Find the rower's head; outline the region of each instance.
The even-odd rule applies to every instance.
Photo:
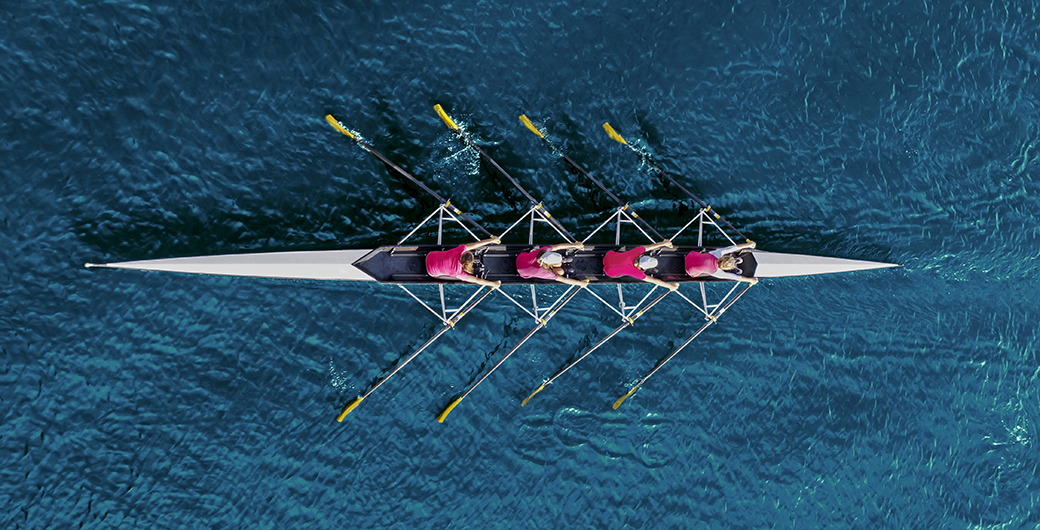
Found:
[[[555,267],[562,265],[563,261],[563,257],[560,253],[553,251],[545,251],[538,259],[539,263],[544,266]]]
[[[717,267],[722,270],[729,271],[737,269],[742,260],[730,254],[728,254],[723,256],[718,259]]]
[[[637,260],[636,266],[642,270],[649,270],[657,267],[658,263],[657,259],[651,256],[643,255]]]
[[[460,262],[464,271],[468,274],[472,275],[474,272],[474,261],[475,257],[473,251],[465,251],[460,257]]]

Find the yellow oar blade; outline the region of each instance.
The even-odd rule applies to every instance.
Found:
[[[329,114],[324,117],[331,126],[335,129],[345,135],[355,140],[355,135],[349,131],[330,114]]]
[[[439,423],[443,423],[448,414],[462,401],[462,397],[456,399],[443,410],[436,418]]]
[[[532,398],[539,392],[543,389],[545,388],[545,384],[542,384],[533,392],[521,403],[521,407],[525,406],[530,400]]]
[[[605,122],[603,125],[604,130],[606,131],[609,137],[622,144],[628,145],[627,141],[616,132],[608,122]]]
[[[342,422],[348,414],[352,411],[362,402],[364,398],[359,396],[353,401],[347,405],[337,418],[337,422]]]
[[[531,131],[538,136],[544,139],[544,135],[530,120],[526,115],[520,115],[519,118],[524,125]]]
[[[629,392],[613,403],[613,409],[616,410],[626,399],[634,394],[639,387],[637,386],[632,388]]]
[[[434,109],[438,115],[447,126],[452,129],[457,131],[460,129],[455,122],[449,117],[440,104],[435,104]]]

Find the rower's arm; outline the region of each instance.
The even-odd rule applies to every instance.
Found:
[[[580,242],[574,243],[566,243],[554,245],[550,247],[550,251],[556,251],[572,249],[577,250],[584,250],[584,244]]]
[[[557,275],[556,281],[569,285],[580,287],[586,287],[590,281],[588,280],[581,281]]]
[[[495,289],[499,288],[501,285],[501,281],[491,281],[475,277],[476,276],[467,275],[467,276],[458,278],[465,282]]]
[[[753,277],[747,277],[737,274],[721,270],[717,270],[712,276],[716,278],[738,281],[753,283],[757,283],[758,279]]]
[[[465,249],[469,251],[476,250],[485,246],[496,244],[500,244],[501,242],[500,238],[496,237],[485,239],[485,240],[469,243],[465,245]]]
[[[717,257],[720,257],[724,255],[746,249],[752,249],[756,248],[755,242],[750,241],[745,243],[732,246],[716,250],[711,252],[711,253]]]
[[[674,246],[670,240],[665,240],[645,247],[645,251],[649,252],[666,247],[671,248]]]
[[[666,282],[650,276],[646,276],[643,281],[674,291],[680,288],[678,284]]]

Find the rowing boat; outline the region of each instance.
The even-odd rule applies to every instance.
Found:
[[[99,264],[87,263],[87,268],[113,268],[152,271],[305,280],[368,281],[392,284],[450,284],[459,282],[449,279],[431,277],[425,274],[424,257],[431,251],[452,249],[451,245],[416,245],[407,247],[385,246],[374,249],[280,252],[186,257]],[[774,278],[830,274],[893,267],[893,264],[820,256],[768,252],[756,249],[745,256],[742,265],[745,277]],[[519,245],[497,245],[489,247],[483,254],[483,263],[488,272],[485,278],[509,285],[537,285],[554,283],[546,280],[520,278],[516,271],[516,256],[538,243]],[[622,251],[634,247],[622,245],[595,245],[574,253],[572,262],[576,279],[619,284],[640,283],[630,278],[612,278],[602,273],[602,258],[608,250]],[[717,247],[676,246],[672,249],[660,251],[657,277],[670,282],[724,281],[711,278],[691,278],[685,275],[682,265],[683,257],[691,251],[709,252]]]
[[[582,240],[577,239],[537,200],[475,142],[439,105],[434,108],[444,123],[496,173],[505,178],[531,202],[528,211],[497,237],[503,238],[519,225],[530,222],[527,242],[490,245],[478,251],[478,277],[500,282],[504,288],[529,286],[534,306],[530,310],[509,297],[505,297],[533,317],[537,325],[477,380],[449,403],[437,418],[439,422],[564,307],[580,293],[586,292],[621,316],[621,325],[543,382],[521,405],[526,405],[530,399],[669,295],[670,290],[651,298],[657,286],[634,304],[625,303],[623,285],[643,283],[630,277],[609,277],[602,270],[606,252],[629,250],[646,244],[621,240],[622,227],[633,227],[650,242],[666,239],[624,202],[548,140],[545,132],[524,115],[520,118],[523,124],[552,148],[572,170],[586,177],[618,204],[612,214]],[[457,223],[476,240],[478,232],[491,237],[492,233],[450,202],[376,150],[359,135],[328,114],[325,118],[333,128],[379,159],[391,171],[411,181],[440,201],[438,208],[396,244],[367,249],[257,253],[184,257],[85,265],[89,268],[107,268],[280,279],[372,282],[398,286],[440,319],[444,326],[415,351],[398,361],[394,367],[343,408],[337,420],[342,421],[354,408],[458,322],[491,294],[501,290],[479,287],[462,305],[450,309],[445,303],[444,288],[460,281],[428,276],[425,264],[427,254],[455,247],[442,243],[444,222]],[[698,213],[668,240],[675,241],[689,228],[696,226],[696,244],[681,244],[655,251],[659,265],[649,273],[655,278],[671,283],[696,285],[700,297],[675,290],[676,295],[700,311],[706,323],[663,359],[623,397],[614,403],[615,409],[714,322],[754,284],[747,283],[738,291],[737,282],[712,278],[692,278],[685,273],[684,257],[692,251],[709,252],[728,245],[704,245],[705,236],[715,233],[723,243],[734,244],[736,239],[747,239],[721,216],[625,140],[608,124],[603,125],[609,136],[639,154],[650,168],[700,205]],[[522,278],[516,270],[517,255],[542,246],[534,241],[535,225],[549,226],[563,241],[584,243],[606,227],[616,228],[615,244],[586,244],[583,249],[567,251],[564,267],[570,278],[590,281],[588,289],[572,286],[549,304],[539,303],[537,286],[556,283],[548,280]],[[740,275],[746,278],[775,278],[839,273],[891,267],[895,264],[821,256],[767,252],[757,249],[741,251]],[[412,244],[407,242],[420,228],[437,219],[437,244]],[[419,284],[434,284],[440,291],[440,308],[423,300],[407,287]],[[618,303],[608,302],[597,291],[599,285],[616,285]],[[707,284],[725,284],[725,296],[709,303]]]

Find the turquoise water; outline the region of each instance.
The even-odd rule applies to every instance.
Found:
[[[0,206],[3,284],[0,302],[0,493],[3,528],[546,528],[1034,528],[1040,523],[1037,267],[1040,154],[1040,17],[1034,4],[758,2],[714,6],[685,2],[556,2],[465,2],[241,3],[6,2],[0,9]],[[322,116],[331,113],[490,227],[502,231],[527,205],[506,183],[481,173],[431,111],[440,102],[576,234],[584,234],[609,211],[610,201],[571,174],[516,119],[524,112],[665,234],[679,228],[694,210],[601,132],[608,119],[765,249],[901,263],[904,268],[826,277],[765,280],[616,412],[609,405],[702,323],[688,307],[670,299],[521,409],[518,404],[544,377],[618,324],[604,308],[581,296],[439,425],[433,417],[534,324],[504,301],[492,298],[338,424],[339,409],[436,329],[437,321],[397,287],[190,276],[84,269],[82,263],[221,253],[368,247],[397,240],[436,206],[329,127]]]

